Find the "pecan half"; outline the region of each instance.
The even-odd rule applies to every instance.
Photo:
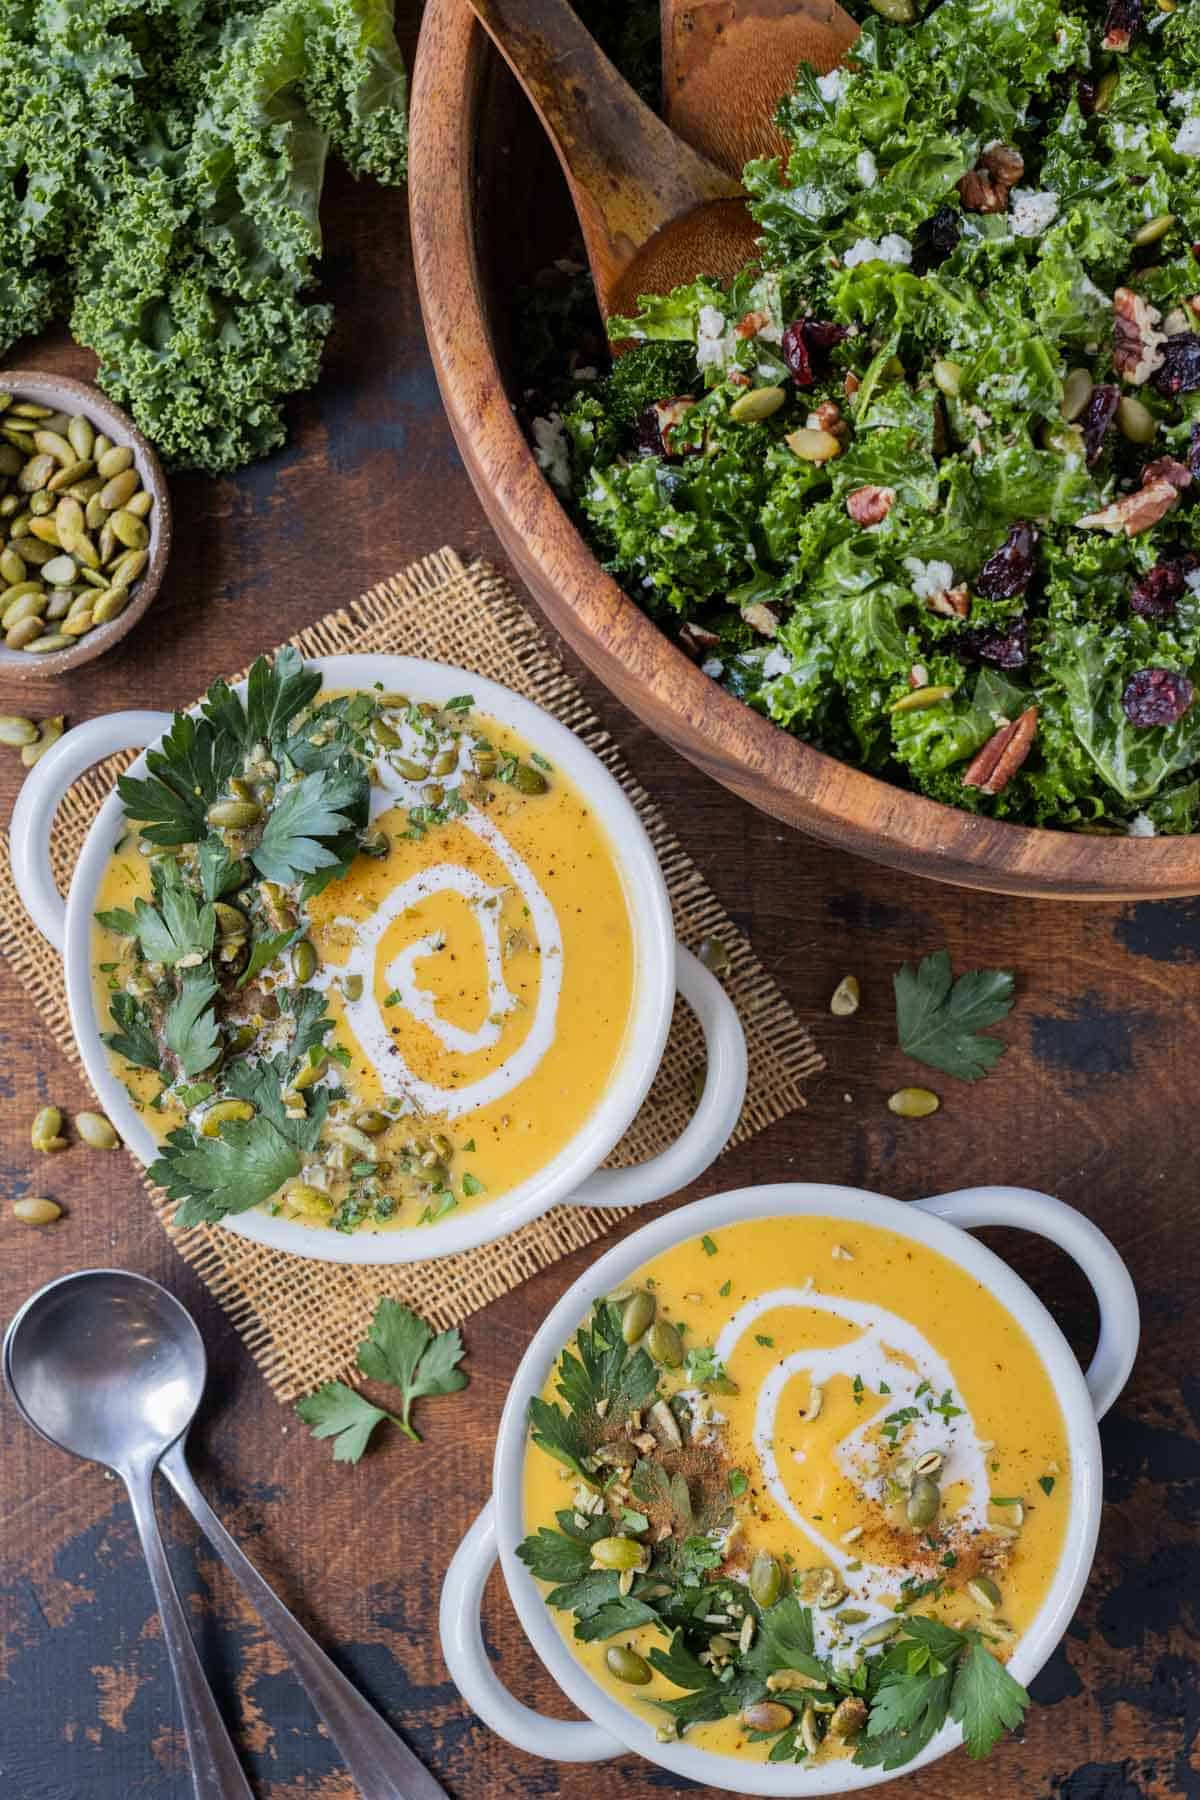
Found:
[[[747,339],[756,335],[770,322],[770,314],[757,310],[753,310],[746,313],[736,324],[734,328],[735,335],[742,339]]]
[[[1161,313],[1129,288],[1118,287],[1113,294],[1114,320],[1113,363],[1124,381],[1131,385],[1141,385],[1160,368],[1164,359],[1165,334],[1157,329],[1161,320]]]
[[[719,635],[691,621],[687,621],[682,625],[678,634],[680,645],[693,660],[700,661],[705,654],[719,647],[721,641]]]
[[[1147,464],[1142,470],[1141,485],[1146,487],[1159,480],[1166,480],[1181,492],[1188,488],[1193,478],[1190,468],[1182,462],[1170,457],[1161,457]]]
[[[1000,213],[1007,210],[1009,189],[1002,182],[998,183],[988,171],[977,168],[963,175],[956,184],[964,211],[982,214]]]
[[[1077,520],[1076,527],[1082,529],[1100,529],[1114,534],[1123,530],[1130,538],[1155,525],[1177,504],[1182,492],[1190,483],[1192,476],[1188,467],[1169,458],[1161,458],[1143,470],[1143,486],[1096,513]]]
[[[1016,185],[1024,175],[1025,169],[1024,161],[1019,151],[1001,142],[997,142],[987,147],[980,156],[977,166],[991,175],[996,182],[1010,188]]]
[[[851,520],[866,528],[877,526],[887,517],[896,498],[895,489],[888,487],[869,485],[851,491],[846,498],[846,508]]]
[[[964,618],[968,617],[971,607],[971,600],[968,588],[963,584],[947,590],[940,590],[928,597],[926,604],[929,610],[942,616]]]
[[[1035,738],[1038,720],[1038,709],[1031,706],[1015,720],[1001,726],[970,763],[962,779],[962,785],[992,796],[999,794],[1026,760]]]

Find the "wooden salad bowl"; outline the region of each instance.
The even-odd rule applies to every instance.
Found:
[[[1156,899],[1200,893],[1200,839],[1108,837],[1014,826],[943,806],[842,763],[786,733],[717,686],[675,645],[602,568],[539,469],[513,410],[519,386],[510,346],[514,289],[561,253],[571,225],[564,184],[537,121],[464,0],[427,0],[414,76],[411,128],[410,199],[415,267],[432,358],[456,443],[488,517],[536,603],[581,659],[633,713],[689,760],[759,809],[809,835],[891,866],[949,883],[1012,894],[1081,900]]]

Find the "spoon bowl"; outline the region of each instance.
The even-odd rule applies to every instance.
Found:
[[[200,1334],[187,1310],[161,1286],[146,1278],[121,1270],[88,1270],[65,1276],[36,1292],[13,1318],[4,1340],[4,1373],[13,1397],[28,1422],[46,1439],[71,1453],[118,1470],[157,1462],[164,1450],[185,1432],[199,1404],[206,1378],[206,1355]]]

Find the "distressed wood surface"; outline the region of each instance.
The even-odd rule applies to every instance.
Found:
[[[829,1063],[807,1110],[729,1157],[686,1197],[742,1183],[817,1176],[910,1197],[982,1181],[1025,1183],[1057,1193],[1098,1220],[1130,1263],[1144,1304],[1143,1351],[1131,1385],[1104,1427],[1108,1496],[1095,1574],[1064,1644],[1036,1684],[1038,1705],[1023,1736],[978,1768],[958,1754],[890,1790],[901,1800],[1173,1800],[1200,1795],[1200,1703],[1195,1662],[1200,1565],[1200,1387],[1195,1354],[1200,1262],[1195,1150],[1195,1020],[1200,981],[1200,902],[1072,907],[951,890],[873,866],[788,832],[685,764],[587,678],[584,684],[636,769],[818,1039]],[[602,1767],[554,1768],[508,1748],[468,1714],[448,1681],[434,1634],[439,1584],[453,1548],[487,1494],[494,1429],[511,1375],[538,1317],[587,1264],[584,1254],[559,1265],[467,1324],[472,1384],[464,1395],[425,1405],[423,1448],[394,1435],[356,1469],[339,1467],[270,1396],[223,1319],[163,1239],[126,1159],[74,1150],[51,1162],[31,1155],[27,1126],[39,1102],[75,1109],[89,1098],[9,975],[0,968],[0,1314],[5,1319],[36,1285],[71,1268],[118,1264],[161,1278],[194,1309],[210,1349],[212,1386],[194,1441],[197,1478],[285,1600],[418,1749],[456,1800],[644,1800],[688,1786],[631,1758]],[[170,706],[411,558],[443,543],[499,556],[442,419],[408,266],[404,198],[333,177],[327,196],[327,282],[338,316],[320,388],[293,406],[290,449],[232,481],[176,480],[176,555],[153,615],[111,656],[54,687],[44,706],[78,720],[117,706]],[[8,1800],[186,1800],[189,1790],[163,1649],[127,1506],[112,1480],[42,1444],[0,1403],[0,1793]],[[352,1800],[353,1790],[281,1659],[177,1507],[163,1499],[171,1553],[209,1671],[262,1800]],[[1018,972],[1019,998],[999,1072],[974,1090],[943,1081],[943,1111],[908,1125],[886,1112],[886,1095],[915,1073],[894,1048],[889,979],[900,960],[947,944],[958,965],[1005,964]],[[997,1232],[989,1238],[1038,1289],[1081,1354],[1089,1354],[1095,1318],[1080,1276],[1051,1248]],[[524,1699],[566,1712],[495,1583],[486,1624],[502,1675]],[[36,1190],[58,1195],[68,1216],[44,1233],[13,1224],[7,1202]],[[852,1021],[829,1019],[827,997],[846,971],[860,975],[865,1004]],[[0,753],[0,801],[6,814],[22,771],[14,753]],[[39,347],[38,360],[86,374],[78,352]],[[0,710],[29,701],[0,682]]]

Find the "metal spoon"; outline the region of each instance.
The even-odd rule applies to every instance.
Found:
[[[183,1442],[203,1392],[207,1368],[203,1342],[189,1313],[170,1293],[149,1279],[121,1271],[86,1271],[49,1284],[30,1299],[9,1325],[3,1352],[5,1378],[24,1416],[49,1441],[113,1468],[127,1483],[151,1571],[183,1710],[197,1800],[249,1800],[251,1796],[209,1691],[165,1562],[149,1495],[150,1475],[156,1462],[285,1652],[366,1800],[448,1800],[444,1789],[301,1627],[233,1541],[196,1486],[186,1462]]]

